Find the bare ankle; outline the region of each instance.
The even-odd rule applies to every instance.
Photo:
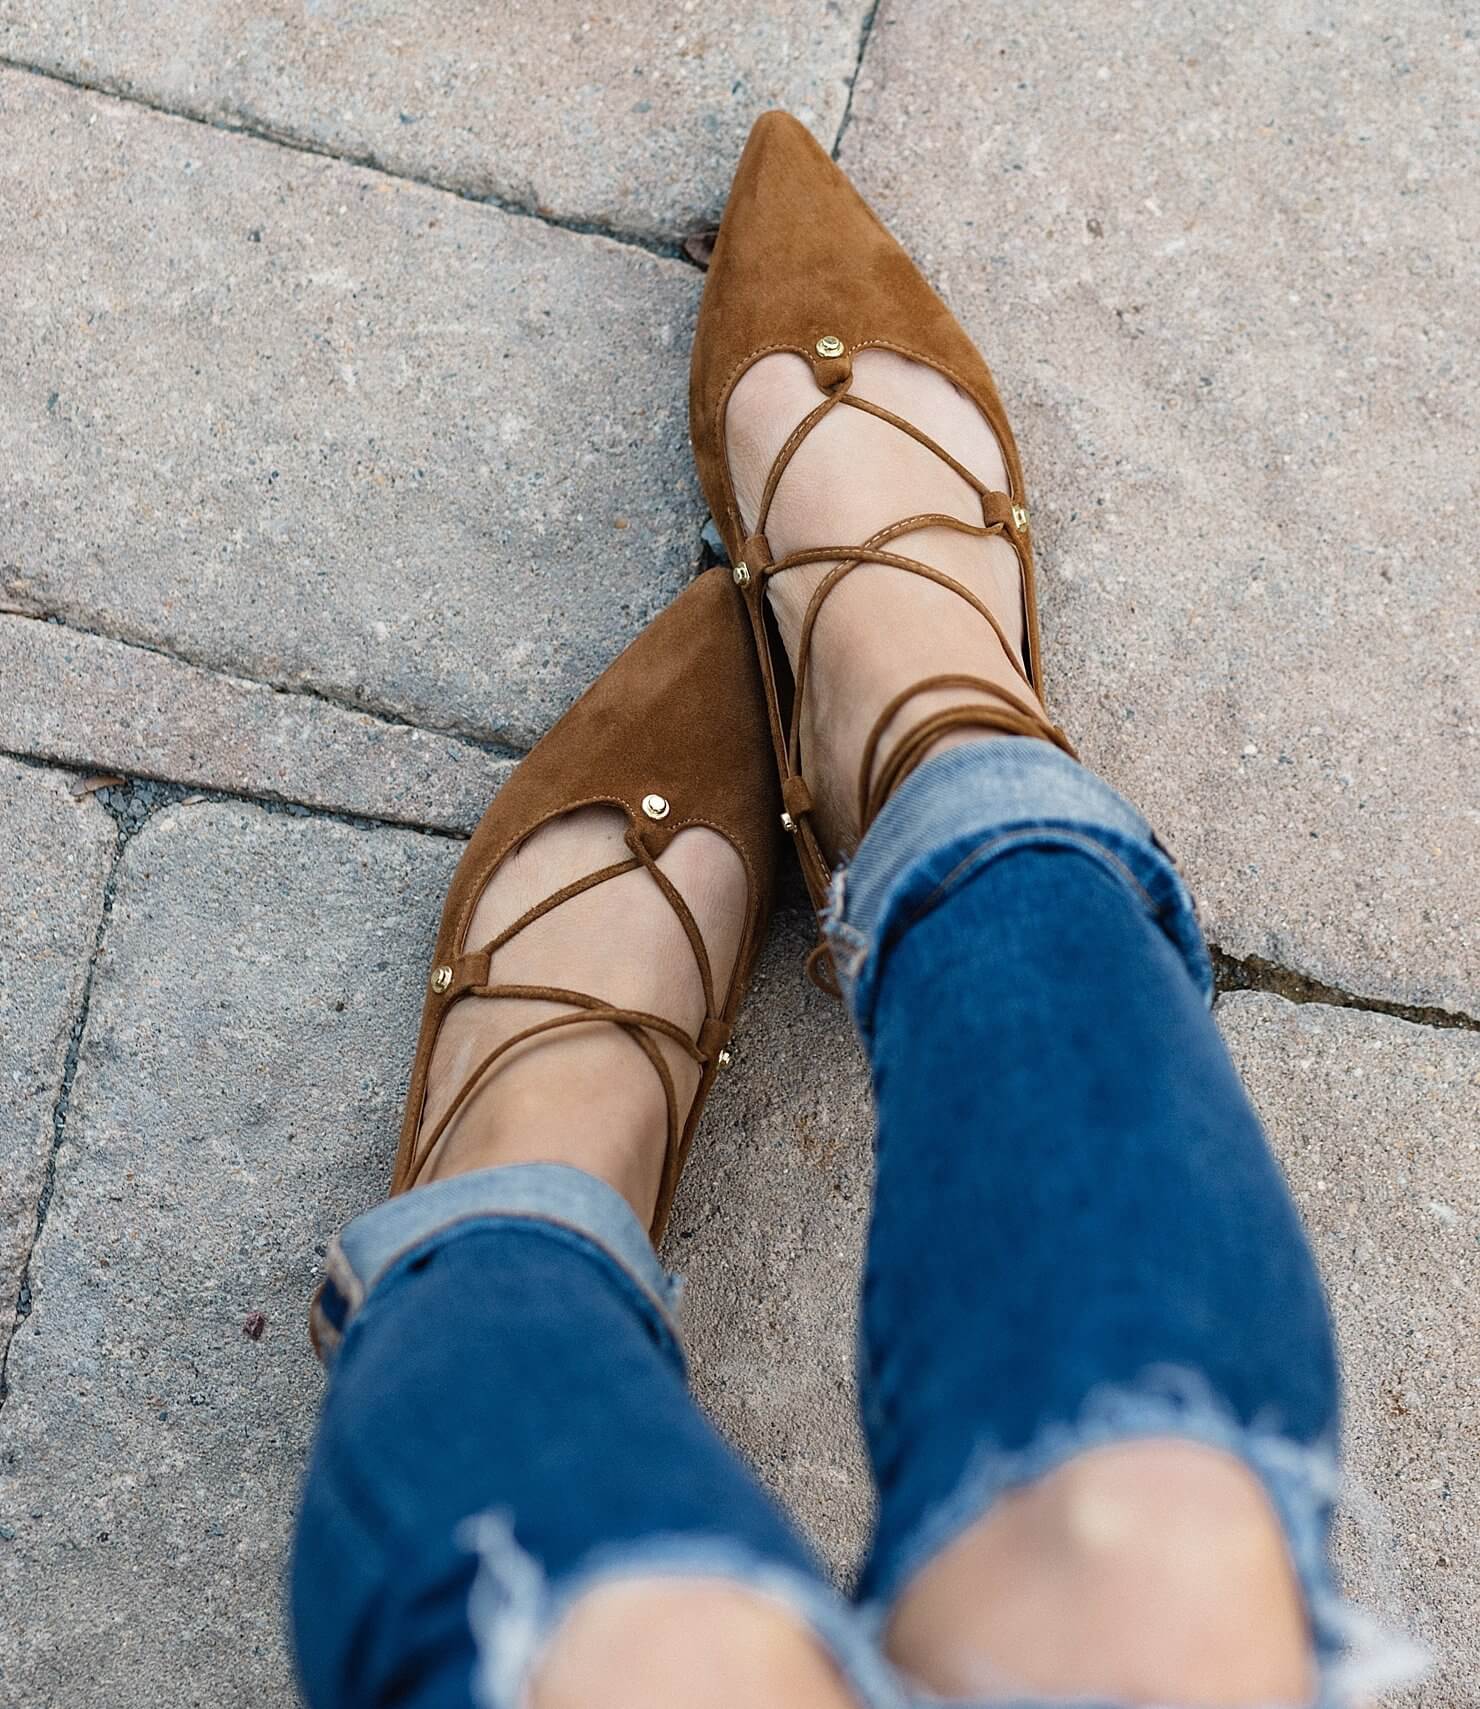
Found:
[[[710,1709],[752,1709],[761,1702],[779,1709],[857,1709],[827,1652],[801,1622],[780,1604],[721,1581],[632,1580],[601,1587],[579,1603],[556,1634],[539,1669],[532,1698],[533,1709],[587,1709],[599,1702],[606,1709],[690,1709],[698,1702]]]
[[[1173,1440],[1116,1445],[1081,1455],[1034,1485],[1005,1498],[925,1568],[898,1602],[888,1631],[888,1651],[899,1666],[934,1691],[982,1696],[1003,1688],[1104,1695],[1134,1703],[1176,1701],[1204,1707],[1242,1703],[1305,1704],[1314,1693],[1314,1675],[1302,1597],[1274,1511],[1252,1472],[1223,1452]]]

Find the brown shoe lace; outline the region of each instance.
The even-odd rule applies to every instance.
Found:
[[[1027,512],[1011,495],[992,490],[926,433],[884,407],[851,394],[851,364],[827,387],[828,395],[795,427],[770,467],[755,526],[742,548],[743,563],[765,583],[787,570],[807,564],[838,560],[814,591],[805,611],[798,644],[791,712],[786,732],[782,785],[785,829],[797,834],[816,869],[825,874],[829,865],[810,823],[815,799],[800,770],[800,730],[815,627],[822,605],[847,575],[864,563],[882,565],[925,578],[961,597],[988,623],[1029,696],[1037,691],[997,617],[968,587],[927,563],[886,549],[896,539],[926,527],[944,527],[978,538],[1005,537],[1015,549],[1023,578],[1027,547]],[[915,515],[881,529],[860,545],[809,547],[773,559],[764,533],[780,481],[802,443],[830,412],[844,405],[874,416],[924,446],[970,486],[983,504],[981,526],[939,513]],[[955,729],[972,728],[1049,741],[1074,759],[1078,756],[1067,736],[1031,700],[984,678],[952,673],[924,679],[893,697],[878,715],[865,744],[857,786],[859,833],[865,833],[887,800],[941,736]],[[987,696],[991,704],[967,701],[934,713],[900,736],[874,775],[880,744],[888,725],[913,698],[936,689],[965,689]],[[825,943],[809,958],[809,973],[823,989],[836,990],[835,977],[825,965]],[[768,658],[763,663],[774,684],[774,671]]]
[[[712,966],[701,930],[681,894],[642,843],[631,822],[624,839],[632,855],[567,884],[525,912],[480,949],[459,955],[444,993],[444,1015],[456,999],[467,997],[545,1001],[568,1005],[576,1012],[549,1017],[520,1030],[489,1051],[473,1070],[427,1136],[418,1136],[418,1151],[407,1175],[404,1188],[413,1187],[450,1125],[488,1075],[511,1050],[533,1038],[570,1026],[605,1023],[620,1027],[642,1051],[660,1079],[665,1099],[667,1134],[663,1185],[676,1167],[683,1126],[672,1072],[657,1042],[657,1035],[675,1042],[703,1071],[722,1057],[730,1028],[717,1013]],[[650,1012],[617,1006],[587,993],[546,985],[490,983],[491,958],[519,933],[567,901],[638,868],[646,870],[678,918],[695,957],[703,989],[706,1016],[697,1039],[669,1018]]]

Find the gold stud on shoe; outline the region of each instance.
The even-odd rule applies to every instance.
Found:
[[[1014,527],[1021,533],[1027,533],[1029,526],[1029,514],[1027,508],[1021,504],[1014,503],[1011,511]]]
[[[735,564],[732,569],[732,579],[737,587],[744,588],[750,584],[751,578],[751,572],[748,565],[743,561]]]
[[[670,804],[666,798],[656,793],[649,793],[642,798],[641,806],[643,813],[651,820],[658,821],[667,817],[670,811]]]
[[[720,1049],[716,1059],[719,1069],[725,1069],[731,1066],[733,1059],[732,1053],[728,1048]]]
[[[795,833],[797,828],[795,820],[789,812],[783,811],[781,815],[781,822],[783,830],[789,834]]]
[[[842,340],[834,335],[825,335],[816,342],[815,349],[818,356],[829,359],[833,359],[843,356],[845,347]]]
[[[437,966],[432,973],[430,982],[432,990],[439,994],[443,993],[450,987],[453,977],[453,968],[449,965],[443,964]]]

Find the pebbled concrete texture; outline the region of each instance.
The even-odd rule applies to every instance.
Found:
[[[351,711],[302,694],[285,694],[266,685],[194,667],[155,652],[23,617],[0,615],[0,675],[8,689],[0,708],[0,748],[96,770],[149,775],[224,792],[273,797],[318,808],[434,829],[471,832],[515,763],[462,740]]]
[[[679,1193],[662,1257],[685,1278],[682,1318],[696,1395],[728,1438],[746,1455],[845,1584],[861,1561],[871,1525],[872,1497],[857,1424],[854,1379],[856,1289],[871,1182],[872,1114],[865,1066],[843,1010],[802,978],[803,962],[816,937],[809,911],[777,916],[734,1037],[734,1064],[713,1094]]]
[[[32,1275],[33,1309],[13,1341],[0,1432],[0,1515],[13,1538],[0,1546],[0,1701],[19,1704],[208,1703],[219,1709],[292,1701],[279,1595],[287,1532],[321,1387],[304,1328],[321,1246],[342,1221],[384,1192],[437,911],[458,846],[403,830],[366,831],[228,804],[165,808],[126,846],[73,1091],[72,1114]],[[268,1317],[260,1341],[242,1333],[252,1311]]]
[[[1337,1552],[1353,1595],[1393,1633],[1406,1634],[1429,1648],[1434,1668],[1422,1684],[1380,1700],[1437,1709],[1473,1703],[1480,1672],[1480,1638],[1474,1619],[1480,1571],[1480,1516],[1475,1459],[1480,1433],[1480,1362],[1474,1335],[1480,1288],[1480,1038],[1473,1033],[1421,1027],[1387,1017],[1239,992],[1218,1001],[1217,1019],[1266,1123],[1316,1247],[1337,1325],[1345,1378],[1346,1491]]]
[[[799,6],[780,0],[690,0],[669,8],[630,0],[598,11],[522,0],[403,5],[231,0],[205,8],[133,0],[89,0],[66,9],[38,8],[0,18],[0,56],[220,123],[244,127],[558,218],[606,226],[669,243],[719,218],[731,167],[753,118],[770,107],[786,106],[830,145],[842,120],[870,0]]]
[[[89,966],[103,910],[105,885],[117,845],[117,830],[96,800],[71,794],[72,779],[59,772],[0,759],[0,1363],[10,1339],[16,1302],[36,1226],[37,1212],[54,1143],[55,1123],[74,1026],[79,1022]]]
[[[278,686],[302,688],[429,728],[528,745],[691,574],[699,553],[699,514],[685,425],[688,342],[699,278],[691,268],[593,237],[578,236],[330,160],[308,157],[19,74],[0,72],[0,214],[12,236],[6,269],[17,335],[0,339],[1,601]]]
[[[1260,955],[1362,995],[1480,1013],[1480,938],[1469,928],[1480,843],[1473,788],[1480,726],[1473,469],[1480,431],[1473,332],[1480,212],[1472,171],[1478,41],[1446,0],[1417,0],[1398,17],[1376,5],[1088,9],[1059,0],[1016,14],[959,0],[886,4],[866,53],[841,161],[952,304],[993,364],[1025,459],[1038,551],[1050,697],[1087,758],[1147,810],[1192,875],[1213,938],[1233,955]]]

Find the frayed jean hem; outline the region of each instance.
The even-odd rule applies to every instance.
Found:
[[[832,1659],[860,1709],[910,1709],[911,1700],[877,1650],[861,1616],[822,1580],[769,1560],[725,1536],[650,1537],[638,1543],[596,1551],[580,1570],[551,1587],[537,1562],[517,1542],[509,1515],[485,1512],[464,1524],[460,1540],[478,1556],[479,1564],[469,1600],[469,1617],[478,1651],[473,1693],[479,1709],[526,1709],[531,1679],[558,1628],[580,1600],[605,1586],[636,1580],[711,1581],[725,1583],[785,1607],[814,1635]]]
[[[1052,745],[1031,739],[1002,738],[964,744],[926,762],[891,796],[850,862],[835,872],[822,924],[843,994],[863,1038],[868,1040],[880,978],[890,951],[908,929],[994,860],[1027,848],[1066,848],[1092,858],[1128,891],[1176,949],[1205,1002],[1213,998],[1213,975],[1192,896],[1171,858],[1141,814],[1105,783]]]
[[[1007,1451],[992,1443],[980,1444],[952,1494],[926,1516],[871,1587],[861,1609],[877,1639],[893,1607],[915,1575],[1007,1494],[1039,1480],[1086,1452],[1134,1441],[1175,1439],[1217,1449],[1239,1460],[1258,1478],[1277,1514],[1304,1601],[1318,1673],[1318,1689],[1309,1709],[1354,1709],[1420,1677],[1428,1666],[1427,1652],[1407,1638],[1390,1632],[1343,1597],[1333,1579],[1326,1547],[1326,1520],[1338,1496],[1339,1476],[1335,1442],[1299,1443],[1263,1424],[1243,1425],[1194,1372],[1150,1370],[1134,1385],[1107,1385],[1091,1393],[1074,1422],[1047,1425],[1025,1449]],[[1065,1700],[1025,1694],[991,1709],[1049,1709]],[[1074,1699],[1075,1709],[1119,1709],[1118,1705]]]

